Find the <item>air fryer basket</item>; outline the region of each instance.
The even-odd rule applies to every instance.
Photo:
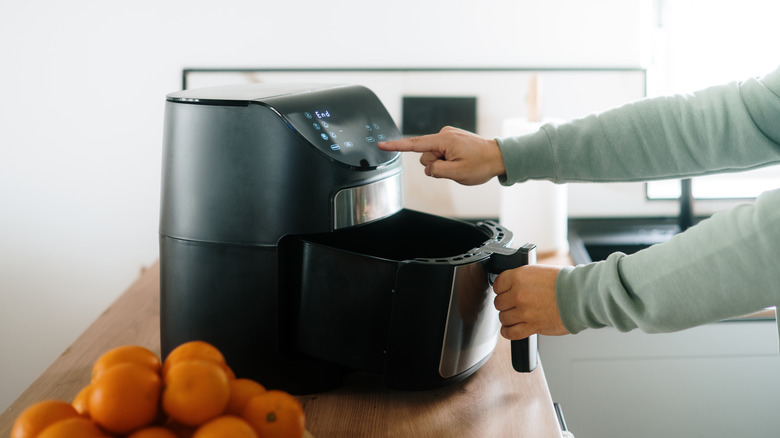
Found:
[[[447,381],[462,378],[476,370],[489,356],[495,344],[499,325],[488,282],[486,265],[494,248],[504,248],[509,236],[494,223],[474,224],[404,209],[391,217],[369,224],[335,232],[285,237],[280,244],[280,303],[282,310],[280,333],[286,337],[280,345],[289,347],[288,355],[301,354],[341,365],[350,369],[384,374],[388,386],[415,389],[437,386]],[[472,347],[478,344],[482,349],[471,352]],[[454,327],[453,318],[464,327]],[[455,303],[453,294],[461,294]]]

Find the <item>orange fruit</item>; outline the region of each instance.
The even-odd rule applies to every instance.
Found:
[[[127,436],[127,438],[178,438],[178,435],[171,430],[161,426],[153,426],[140,429]]]
[[[79,414],[83,416],[89,416],[88,402],[89,396],[92,388],[90,384],[81,389],[74,399],[72,405]]]
[[[287,392],[276,390],[270,390],[263,394],[252,397],[247,403],[242,415],[255,429],[260,437],[291,438],[302,438],[305,428],[305,419],[302,406],[296,398]]]
[[[223,370],[219,365],[212,362],[201,360],[187,360],[175,364],[169,368],[165,381],[165,387],[162,394],[162,406],[165,413],[175,420],[186,425],[197,426],[222,414],[226,408],[230,395],[229,379]]]
[[[100,426],[107,431],[116,434],[125,434],[137,429],[148,425],[154,421],[156,417],[162,384],[159,374],[144,366],[132,363],[123,363],[112,367],[101,373],[91,385],[92,389],[88,399],[88,406],[91,418]]]
[[[223,364],[221,367],[230,381],[237,378],[233,370],[227,364]]]
[[[227,414],[240,416],[243,412],[245,405],[251,397],[265,393],[266,391],[265,387],[259,383],[250,379],[243,378],[239,379],[230,380],[230,397],[225,412]]]
[[[245,420],[239,417],[230,415],[218,417],[209,421],[198,428],[195,432],[192,438],[221,438],[225,437],[236,438],[258,438],[257,434],[251,425]]]
[[[46,400],[34,404],[25,409],[16,419],[12,427],[10,437],[13,438],[35,438],[47,427],[59,421],[71,418],[78,418],[79,415],[75,408],[69,403],[57,400]]]
[[[173,349],[168,355],[163,363],[162,370],[163,377],[167,376],[168,370],[177,363],[190,360],[203,360],[219,364],[228,374],[227,367],[226,361],[222,353],[213,345],[204,341],[197,340],[187,342],[180,345]]]
[[[92,369],[92,380],[108,369],[118,364],[125,363],[133,363],[147,367],[158,373],[161,368],[161,362],[158,356],[153,352],[147,348],[137,345],[123,345],[112,349],[102,354],[94,363]]]
[[[80,417],[64,419],[57,422],[43,430],[38,436],[38,438],[108,438],[94,422],[86,418]]]

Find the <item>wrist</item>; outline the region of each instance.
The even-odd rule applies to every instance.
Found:
[[[491,172],[495,177],[501,176],[506,174],[506,170],[504,161],[500,146],[496,139],[488,140],[488,141],[490,154],[488,158],[488,162],[491,163]]]

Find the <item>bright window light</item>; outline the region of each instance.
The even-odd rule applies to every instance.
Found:
[[[693,178],[691,186],[694,199],[752,199],[766,191],[780,188],[780,169],[775,167],[742,173],[709,176]],[[647,185],[647,198],[652,199],[676,199],[680,197],[681,189],[679,180],[650,181]]]
[[[656,32],[654,64],[657,70],[655,77],[657,94],[685,93],[711,86],[763,75],[772,71],[780,65],[780,52],[777,45],[780,40],[780,26],[775,22],[780,15],[780,2],[761,0],[654,0],[659,15]],[[693,197],[700,199],[734,199],[753,198],[763,191],[780,188],[780,165],[747,172],[694,178],[692,184]],[[680,197],[680,181],[659,181],[647,183],[647,195],[649,199],[670,199]]]

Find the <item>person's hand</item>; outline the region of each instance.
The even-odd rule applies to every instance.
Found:
[[[503,159],[497,142],[457,128],[445,127],[439,133],[418,137],[379,143],[378,147],[383,150],[390,151],[410,151],[422,153],[420,161],[425,168],[425,174],[437,178],[447,178],[464,185],[475,185],[484,183],[496,176],[503,175],[505,171]]]
[[[555,294],[556,279],[560,268],[555,266],[533,265],[528,265],[502,272],[493,283],[493,289],[496,294],[494,304],[499,313],[499,319],[502,325],[501,330],[501,335],[506,338],[512,340],[522,339],[536,333],[544,335],[562,335],[570,333],[564,326],[559,314]]]

